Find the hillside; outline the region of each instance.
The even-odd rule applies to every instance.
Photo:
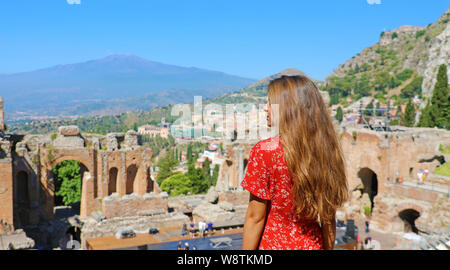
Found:
[[[7,118],[12,120],[30,118],[37,116],[45,118],[58,117],[58,118],[94,114],[117,113],[124,111],[143,109],[149,110],[157,106],[180,102],[189,102],[191,96],[200,93],[210,97],[215,96],[235,90],[254,82],[254,80],[226,74],[221,72],[207,70],[191,67],[182,67],[150,61],[133,55],[111,55],[104,58],[75,64],[61,65],[34,71],[0,76],[0,96],[5,97]]]
[[[260,80],[243,88],[238,91],[221,95],[217,97],[208,100],[203,103],[233,104],[240,103],[253,103],[258,104],[267,102],[267,88],[270,81],[274,79],[278,78],[284,75],[288,76],[292,76],[299,75],[308,76],[303,72],[294,68],[289,68],[278,73]],[[318,81],[311,78],[316,84]]]
[[[449,57],[450,53],[450,8],[436,22],[425,27],[403,26],[390,31],[381,33],[379,42],[365,49],[335,69],[333,73],[328,76],[322,88],[330,93],[332,103],[343,102],[344,98],[351,96],[354,101],[364,96],[374,96],[382,99],[388,95],[393,97],[397,104],[402,104],[415,95],[423,96],[426,104],[426,98],[431,96],[437,73],[437,67],[441,64],[450,65]],[[391,89],[395,89],[394,93],[390,93]]]

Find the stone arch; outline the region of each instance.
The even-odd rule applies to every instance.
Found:
[[[404,223],[404,232],[411,232],[411,231],[417,234],[418,234],[420,230],[416,227],[415,222],[420,216],[420,212],[415,209],[411,208],[406,208],[408,209],[404,209],[399,212],[398,211],[398,216]]]
[[[88,166],[89,163],[88,163],[81,158],[77,157],[69,156],[62,156],[52,161],[52,166],[49,171],[47,176],[49,179],[53,179],[53,191],[52,198],[55,205],[57,203],[56,190],[56,181],[55,177],[53,173],[53,169],[59,164],[65,161],[77,161],[80,166],[81,186],[81,190],[83,190],[83,183],[84,177],[86,172],[91,173],[91,172]],[[72,205],[73,209],[76,209],[77,212],[81,206],[81,202],[83,201],[83,191],[81,191],[81,195],[80,202]],[[94,192],[93,196],[96,197],[97,192],[96,188],[96,184],[94,181]]]
[[[421,207],[414,203],[408,202],[404,202],[406,203],[402,203],[395,207],[395,212],[398,213],[406,209],[412,209],[416,211],[417,211],[421,216],[423,211],[422,207]]]
[[[126,190],[125,194],[130,194],[134,192],[134,184],[136,176],[138,171],[138,167],[134,164],[133,164],[129,166],[128,165],[127,172],[126,186]]]
[[[369,196],[371,203],[371,207],[373,210],[374,204],[374,199],[375,197],[378,193],[378,177],[376,173],[371,169],[367,167],[364,167],[359,170],[357,176],[361,179],[362,185],[363,183],[362,193],[367,193]]]
[[[113,193],[117,192],[118,188],[117,187],[118,183],[117,178],[118,180],[118,170],[116,167],[112,167],[109,171],[108,184],[108,196],[112,194]]]
[[[51,167],[53,168],[58,164],[64,161],[68,160],[72,160],[77,161],[87,168],[88,171],[92,173],[93,172],[93,168],[89,165],[92,164],[83,158],[78,156],[69,156],[64,155],[57,158],[51,163]]]

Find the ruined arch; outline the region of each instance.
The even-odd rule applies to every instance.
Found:
[[[112,167],[109,171],[108,184],[108,196],[112,194],[113,193],[117,192],[118,188],[117,190],[118,169],[116,167]]]
[[[62,155],[54,160],[51,164],[51,168],[53,168],[58,164],[64,161],[68,160],[72,160],[77,161],[85,167],[89,172],[93,172],[93,170],[92,166],[89,165],[92,164],[85,159],[81,157],[77,156]]]
[[[134,184],[138,169],[138,168],[135,164],[131,164],[133,165],[128,166],[127,170],[126,189],[125,195],[126,194],[130,194],[134,192]]]
[[[378,193],[378,177],[376,173],[368,167],[364,167],[359,170],[357,176],[361,179],[362,185],[363,183],[362,193],[367,193],[369,196],[371,203],[371,207],[373,210],[374,204],[374,199],[375,197]]]
[[[420,230],[416,227],[415,222],[420,216],[420,212],[416,210],[411,208],[406,208],[408,209],[404,209],[398,213],[398,217],[404,222],[404,232],[413,232],[417,234],[418,234]]]
[[[56,194],[58,188],[56,180],[53,170],[60,164],[66,161],[73,161],[77,162],[80,168],[80,180],[81,192],[83,187],[83,179],[86,172],[90,173],[89,169],[88,168],[85,163],[81,162],[80,159],[73,159],[70,157],[62,157],[54,161],[49,174],[49,178],[53,178],[53,196],[54,204],[55,206],[59,205],[63,205],[62,199],[58,196]],[[81,193],[80,202],[72,204],[72,209],[78,211],[80,210],[80,206],[83,199],[83,192],[82,192]]]

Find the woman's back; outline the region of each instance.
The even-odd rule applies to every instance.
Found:
[[[279,250],[286,249],[290,250],[299,249],[323,249],[322,233],[319,223],[315,220],[308,220],[297,217],[293,203],[292,188],[292,183],[288,168],[285,159],[280,137],[276,137],[258,142],[251,150],[247,171],[244,179],[241,184],[246,189],[251,193],[262,199],[270,201],[267,219],[263,234],[259,245],[259,249],[275,249]]]

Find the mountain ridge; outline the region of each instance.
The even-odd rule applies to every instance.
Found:
[[[201,91],[207,92],[209,96],[218,95],[232,91],[254,82],[255,80],[228,74],[223,72],[209,70],[193,67],[182,67],[148,60],[131,54],[121,55],[114,54],[101,58],[73,64],[57,65],[32,71],[4,75],[0,76],[0,95],[5,99],[8,119],[20,117],[25,118],[29,116],[40,115],[66,117],[76,115],[87,115],[89,111],[77,111],[76,108],[91,104],[97,101],[107,102],[109,100],[142,96],[172,89],[182,91],[184,95],[190,92],[195,93]],[[156,100],[156,106],[165,104]],[[37,100],[45,101],[45,103],[34,102]]]

